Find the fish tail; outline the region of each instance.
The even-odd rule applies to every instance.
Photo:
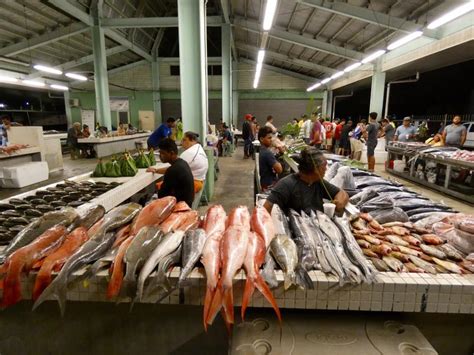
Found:
[[[272,306],[276,314],[279,321],[281,328],[282,322],[282,320],[280,311],[275,299],[268,285],[266,284],[264,279],[259,275],[258,274],[256,278],[254,281],[257,288]]]
[[[33,311],[37,308],[45,301],[52,297],[56,299],[60,308],[61,315],[64,316],[66,304],[67,289],[68,277],[66,272],[60,273],[53,281],[41,294],[35,302],[33,306]]]
[[[129,245],[133,239],[133,237],[129,237],[128,239],[123,242],[120,246],[117,254],[113,263],[112,274],[108,286],[107,293],[106,295],[108,299],[115,297],[119,294],[121,288],[124,275],[124,270],[123,259],[127,250]]]
[[[7,273],[4,279],[4,283],[3,296],[0,305],[1,308],[5,308],[13,305],[19,302],[22,298],[21,291],[21,284],[20,277],[25,265],[20,259],[15,258],[10,261]]]
[[[296,284],[297,284],[305,289],[314,289],[314,285],[312,280],[307,271],[300,265],[298,265],[295,270],[295,280]]]
[[[213,300],[216,289],[212,287],[208,286],[207,286],[203,310],[203,322],[204,328],[207,332],[207,316],[208,316],[212,300]]]
[[[274,288],[278,286],[278,282],[276,276],[275,270],[272,267],[268,266],[266,266],[270,264],[266,263],[264,267],[262,271],[261,270],[261,275],[268,285],[272,288]]]
[[[223,288],[223,299],[222,306],[223,306],[226,317],[228,323],[233,324],[234,324],[234,315],[233,294],[233,290],[232,286],[228,287]]]
[[[223,307],[221,310],[221,315],[223,319],[229,336],[231,336],[232,332],[232,324],[228,322],[228,321],[225,309]]]
[[[296,275],[294,271],[293,272],[289,274],[287,273],[284,274],[284,289],[286,290],[294,284],[296,283],[295,278],[296,280]]]
[[[138,279],[137,286],[136,296],[136,300],[141,301],[143,296],[143,292],[145,280],[141,274]]]
[[[222,306],[222,301],[223,297],[222,288],[220,281],[217,286],[214,290],[208,288],[208,292],[213,293],[209,295],[212,299],[208,301],[208,295],[206,292],[205,309],[205,313],[207,309],[207,312],[205,318],[205,323],[211,325]],[[207,329],[207,326],[204,327]]]
[[[241,317],[244,322],[245,319],[245,312],[249,302],[254,292],[255,286],[254,281],[247,277],[246,281],[242,300],[241,311]]]
[[[43,263],[43,264],[38,272],[35,282],[32,294],[32,300],[35,301],[38,299],[41,294],[48,286],[51,282],[52,281],[52,277],[51,273],[54,266],[52,263]]]

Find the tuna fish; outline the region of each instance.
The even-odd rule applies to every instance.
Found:
[[[206,232],[202,229],[195,229],[187,232],[183,242],[182,253],[182,268],[179,276],[178,283],[178,287],[181,287],[183,282],[188,276],[201,256],[207,237]]]

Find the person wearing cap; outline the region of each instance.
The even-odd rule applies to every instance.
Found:
[[[342,213],[349,200],[348,194],[343,190],[328,182],[324,177],[327,167],[327,162],[322,152],[315,147],[307,147],[300,153],[299,162],[299,172],[291,174],[279,180],[271,190],[269,196],[264,205],[268,212],[271,212],[273,205],[277,204],[287,215],[290,209],[300,212],[310,213],[312,211],[324,211],[323,204],[323,199],[329,200],[336,205],[336,213]]]
[[[68,130],[67,137],[67,143],[70,149],[71,159],[71,160],[75,160],[79,158],[80,156],[80,151],[78,142],[78,138],[82,138],[81,123],[77,122],[75,122],[72,127]]]
[[[246,114],[244,118],[244,120],[242,128],[242,137],[244,140],[244,159],[249,159],[252,153],[252,125],[251,121],[253,117],[251,114]]]
[[[403,124],[396,129],[394,137],[394,141],[404,142],[408,142],[413,141],[416,136],[416,131],[415,127],[411,126],[410,121],[411,123],[411,118],[407,116],[403,120]]]

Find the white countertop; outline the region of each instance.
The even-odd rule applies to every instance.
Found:
[[[54,134],[45,134],[43,135],[44,139],[66,139],[67,137],[67,133],[56,133]]]
[[[38,147],[27,147],[29,148],[24,148],[17,151],[13,152],[10,154],[0,153],[0,159],[9,159],[21,156],[28,155],[36,153],[40,153],[40,148]]]
[[[151,133],[151,132],[147,133],[141,133],[130,135],[119,136],[113,137],[98,138],[94,137],[84,138],[80,138],[78,139],[78,143],[94,144],[107,143],[125,140],[135,139],[144,137],[148,137]]]

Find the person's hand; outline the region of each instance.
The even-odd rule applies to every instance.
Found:
[[[148,167],[150,168],[147,168],[146,172],[156,173],[156,169],[152,167]]]

